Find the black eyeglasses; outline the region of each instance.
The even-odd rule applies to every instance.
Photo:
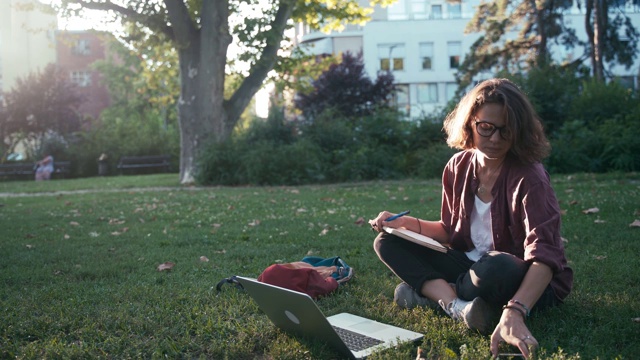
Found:
[[[499,127],[491,123],[484,121],[480,121],[476,120],[475,123],[476,127],[476,131],[480,136],[487,137],[491,137],[498,129],[500,132],[500,136],[505,140],[510,140],[511,136],[511,132],[506,125]]]

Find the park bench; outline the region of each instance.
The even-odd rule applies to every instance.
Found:
[[[170,168],[170,155],[156,155],[154,156],[127,156],[121,157],[117,167],[123,174],[128,171],[134,173],[146,173],[154,171],[169,172]]]
[[[35,175],[35,164],[31,163],[5,163],[0,165],[0,178],[5,179],[33,179]],[[70,171],[70,161],[54,161],[54,172],[52,173],[52,177],[60,177],[64,178]]]
[[[71,165],[70,161],[54,161],[54,172],[52,175],[57,177],[66,178],[66,175],[70,174],[70,169]]]

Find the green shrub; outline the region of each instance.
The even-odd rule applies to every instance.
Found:
[[[568,68],[550,65],[531,69],[526,75],[520,74],[513,76],[508,76],[519,85],[521,89],[525,92],[534,106],[543,123],[547,133],[553,133],[559,129],[564,122],[571,119],[569,115],[572,102],[580,92],[580,86],[583,81],[581,74],[570,67]]]
[[[635,100],[633,93],[617,82],[601,83],[593,80],[583,82],[582,89],[571,102],[571,109],[568,118],[575,120],[582,120],[587,125],[596,125],[596,123],[610,119],[615,118],[628,112],[630,108],[637,106],[637,95]]]
[[[455,154],[457,150],[451,148],[444,143],[433,143],[430,147],[421,149],[415,152],[415,157],[419,162],[414,175],[424,179],[441,178],[444,168],[451,157]]]
[[[152,112],[143,118],[132,114],[127,118],[117,117],[94,124],[93,129],[78,134],[71,143],[69,150],[69,160],[71,160],[75,176],[83,177],[96,175],[98,171],[97,159],[103,154],[107,155],[107,162],[111,174],[116,173],[118,161],[123,156],[135,156],[167,154],[171,156],[172,170],[177,171],[179,164],[179,137],[178,130],[173,126],[165,127],[160,118]]]
[[[381,112],[374,115],[361,117],[356,120],[346,118],[329,109],[318,115],[313,122],[301,124],[287,122],[278,115],[265,122],[255,122],[244,132],[221,144],[212,144],[199,159],[199,172],[196,180],[203,184],[214,184],[235,185],[242,184],[265,185],[300,184],[398,178],[404,176],[403,159],[407,147],[408,123],[400,119],[395,112]]]
[[[545,161],[548,171],[552,173],[563,173],[594,172],[598,171],[602,168],[598,153],[601,146],[597,143],[597,139],[594,131],[589,129],[583,121],[568,121],[559,129],[551,140],[552,150],[549,158]]]
[[[605,171],[620,171],[627,172],[640,170],[640,106],[633,112],[626,115],[604,121],[598,128],[598,134],[601,139],[603,147],[601,157]]]

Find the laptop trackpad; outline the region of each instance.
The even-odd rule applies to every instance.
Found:
[[[349,328],[355,330],[368,333],[373,333],[378,331],[385,330],[389,328],[388,325],[383,324],[373,321],[364,321],[357,324],[351,325],[350,324]]]

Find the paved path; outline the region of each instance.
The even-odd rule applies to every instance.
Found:
[[[134,192],[161,191],[197,191],[211,189],[206,187],[146,187],[144,188],[131,188],[109,189],[91,189],[79,190],[63,191],[45,192],[23,193],[0,193],[0,198],[27,197],[56,196],[63,195],[72,195],[94,193],[111,193]]]

